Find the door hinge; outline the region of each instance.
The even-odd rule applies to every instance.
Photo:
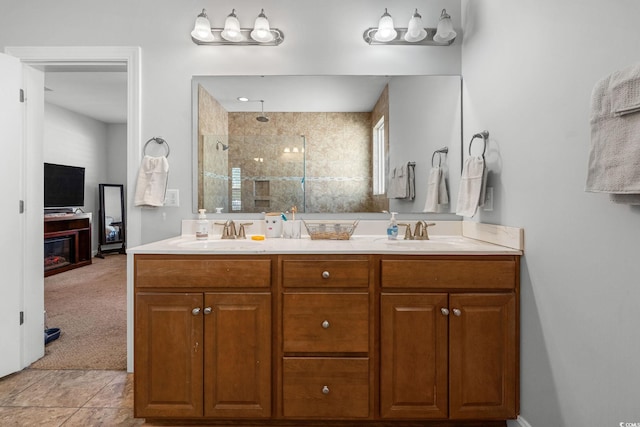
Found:
[[[20,311],[19,318],[20,325],[24,324],[24,312],[22,311]]]
[[[24,200],[20,200],[19,203],[19,212],[20,214],[24,213]]]
[[[25,101],[25,96],[24,89],[20,89],[20,94],[19,98],[21,103],[24,103]]]

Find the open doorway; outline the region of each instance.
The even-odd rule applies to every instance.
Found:
[[[134,210],[132,201],[137,167],[141,159],[140,112],[140,47],[87,47],[6,47],[5,52],[20,59],[23,63],[42,70],[52,66],[80,67],[115,66],[124,64],[126,68],[127,82],[127,119],[126,142],[126,166],[127,234],[129,246],[139,245],[141,241],[141,215],[139,210]],[[38,304],[31,304],[31,300],[38,300],[44,293],[44,285],[41,271],[25,271],[24,290],[25,299],[24,304],[26,309],[33,305],[31,312],[36,317],[42,316],[40,324],[44,324],[44,314],[38,308]],[[132,356],[132,292],[127,285],[126,305],[127,317],[127,369],[130,373],[133,369]],[[36,245],[33,239],[29,239],[25,251],[26,256],[37,258],[36,263],[42,263],[42,239]],[[33,202],[32,206],[41,205],[43,194],[42,186],[34,186],[27,192],[26,203]],[[29,342],[37,342],[40,349],[36,348],[27,349],[26,354],[43,352],[44,343],[42,337],[42,331],[38,332],[39,340],[35,341],[37,331],[29,330]],[[23,364],[27,367],[31,356],[27,355]],[[31,224],[38,229],[42,230],[42,224]],[[42,141],[37,141],[32,143],[41,145]],[[43,167],[35,164],[30,168]]]
[[[100,240],[98,188],[100,184],[114,184],[126,187],[127,143],[127,64],[114,62],[106,64],[56,64],[43,66],[45,89],[44,96],[43,157],[45,164],[45,178],[44,193],[45,207],[44,260],[45,356],[30,366],[40,369],[126,369],[126,256],[110,257],[105,260],[94,258]],[[55,252],[56,246],[64,250]]]

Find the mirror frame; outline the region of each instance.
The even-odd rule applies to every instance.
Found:
[[[99,184],[99,240],[98,251],[95,257],[104,258],[104,253],[112,253],[116,252],[122,254],[126,254],[126,238],[125,231],[126,227],[125,218],[124,193],[124,186],[121,184]],[[105,188],[115,188],[119,190],[119,197],[121,220],[118,224],[119,229],[120,239],[108,241],[106,237],[106,227]],[[103,248],[103,246],[108,246],[108,248]]]
[[[309,213],[300,213],[301,218],[310,219],[354,219],[377,220],[388,220],[389,212],[382,212],[375,212]],[[191,81],[192,103],[192,131],[191,140],[194,147],[193,141],[197,141],[198,135],[198,85],[195,80],[204,77],[261,77],[257,75],[193,75]],[[418,212],[401,212],[402,219],[423,219],[427,214],[431,220],[463,221],[462,217],[456,215],[454,208],[447,212],[432,213]],[[192,211],[197,214],[198,192],[198,160],[196,148],[192,148],[192,198]],[[452,160],[458,163],[459,171],[461,173],[464,160],[463,121],[462,111],[460,111],[458,119],[460,123],[460,137],[459,144],[453,148],[453,154],[457,154],[458,158]],[[455,77],[459,78],[460,89],[458,101],[462,109],[463,86],[463,77],[458,74],[418,74],[414,76]],[[245,213],[225,212],[224,215],[239,219],[251,219],[262,218],[261,214],[251,213]],[[312,74],[296,75],[292,74],[283,76],[302,77],[323,75]],[[399,74],[398,77],[410,77],[415,75],[405,75]]]

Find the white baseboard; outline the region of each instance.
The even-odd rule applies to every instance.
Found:
[[[507,427],[532,427],[530,423],[520,416],[515,420],[508,420],[507,423]]]

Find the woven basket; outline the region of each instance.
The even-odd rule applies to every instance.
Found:
[[[352,222],[347,222],[338,220],[332,221],[317,221],[309,222],[302,220],[308,233],[312,240],[349,240],[356,228],[359,220]]]

